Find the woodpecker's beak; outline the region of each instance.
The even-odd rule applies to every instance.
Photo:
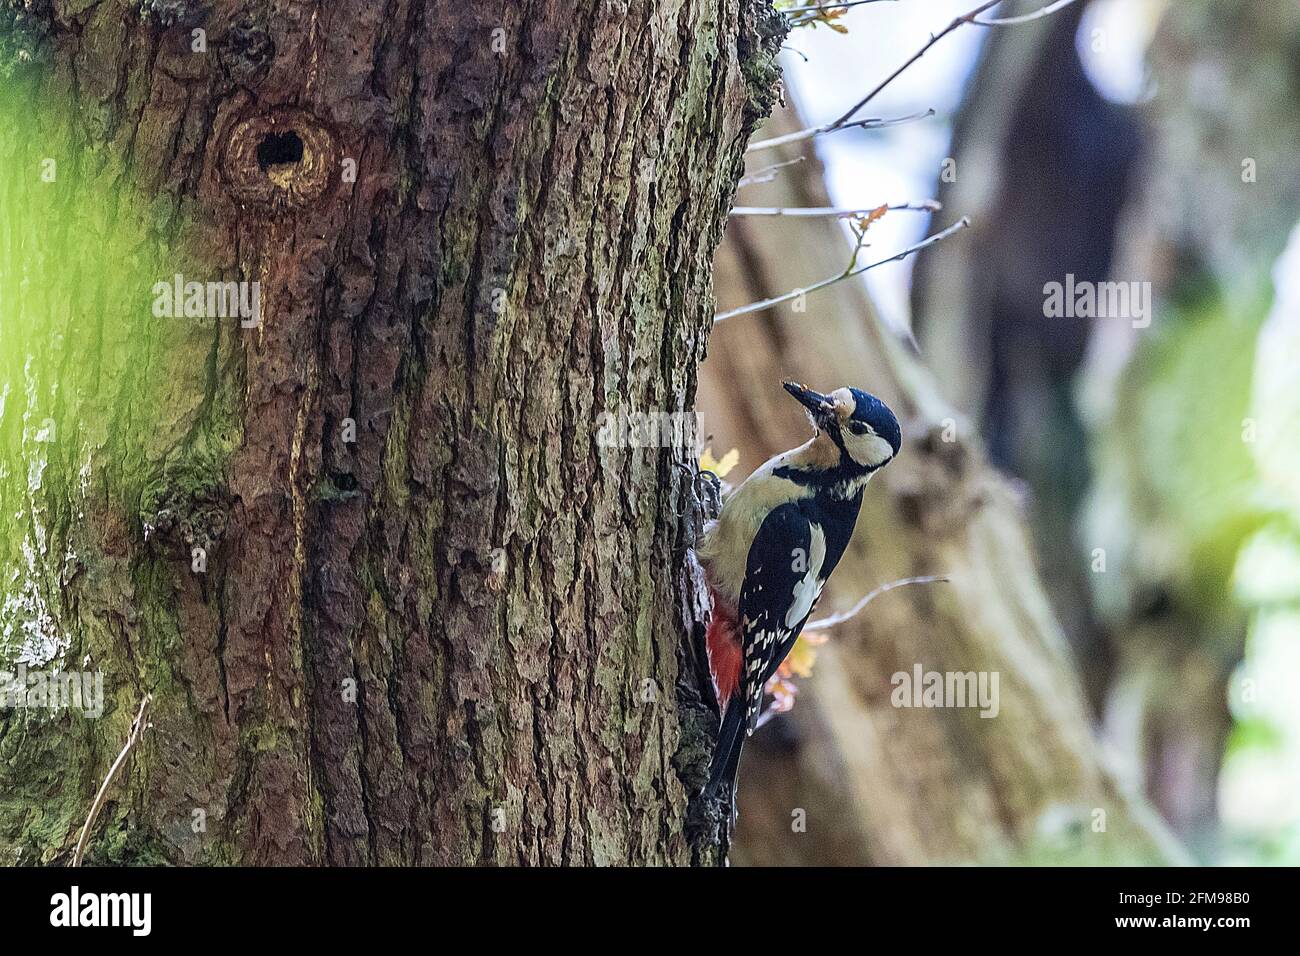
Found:
[[[809,410],[815,423],[820,429],[825,427],[835,418],[835,406],[833,401],[830,397],[793,382],[784,382],[784,388]]]

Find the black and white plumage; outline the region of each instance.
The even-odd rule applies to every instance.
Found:
[[[827,576],[827,536],[810,502],[791,502],[776,507],[767,515],[751,545],[739,603],[744,669],[742,684],[747,691],[745,722],[747,732],[753,729],[760,713],[764,686],[790,651],[820,595]],[[838,557],[832,555],[831,566]]]
[[[872,475],[896,456],[902,441],[896,417],[882,401],[858,389],[842,388],[826,395],[790,382],[784,388],[807,408],[817,432],[808,443],[767,461],[726,500],[719,518],[707,528],[700,554],[710,585],[714,608],[706,640],[722,718],[707,794],[728,785],[734,799],[734,783],[744,739],[753,732],[761,712],[765,686],[793,647],[854,532],[865,486]]]

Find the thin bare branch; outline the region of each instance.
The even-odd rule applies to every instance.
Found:
[[[928,42],[924,45],[905,62],[883,80],[831,125],[849,123],[855,114],[870,102],[915,63],[921,59],[934,45],[966,23],[973,22],[974,18],[1001,2],[1001,0],[987,0],[968,13],[957,17],[946,27],[937,34],[932,34]]]
[[[878,212],[880,207],[857,208],[835,207],[735,207],[729,212],[731,216],[815,218],[841,218],[863,216]],[[911,211],[934,212],[942,210],[942,205],[934,200],[923,200],[911,202],[886,205],[886,211]]]
[[[928,118],[935,115],[935,110],[931,108],[901,117],[885,119],[874,118],[842,123],[838,121],[751,143],[746,150],[747,154],[808,140],[823,134],[854,128],[871,129],[883,129]]]
[[[976,25],[988,27],[1003,26],[1022,24],[1043,18],[1076,2],[1076,0],[1058,0],[1034,12],[1019,16],[990,19],[974,19],[969,21]]]
[[[882,585],[871,591],[848,611],[807,623],[803,630],[808,631],[827,629],[846,622],[858,614],[877,597],[891,590],[908,585],[930,583],[945,583],[951,581],[948,576],[935,575],[912,577],[898,580]]]
[[[981,20],[980,15],[1003,1],[1001,0],[987,0],[966,14],[957,17],[938,33],[931,35],[929,40],[903,64],[887,76],[841,116],[832,122],[750,145],[747,152],[770,148],[786,143],[803,141],[824,134],[859,125],[861,121],[853,121],[854,116],[946,36],[968,23],[987,27],[1019,24],[1039,19],[1070,5],[1076,0],[1057,0],[1032,13],[1015,17]]]
[[[760,311],[795,299],[803,295],[823,289],[843,280],[863,273],[888,263],[901,260],[947,238],[970,225],[970,218],[964,217],[960,221],[914,245],[909,247],[890,257],[856,268],[851,268],[838,275],[822,280],[802,289],[796,289],[776,297],[749,304],[727,312],[715,315],[715,324],[724,320]]]
[[[147,717],[152,698],[147,693],[141,704],[124,747],[110,768],[93,801],[79,839],[71,866],[80,868],[94,823],[105,802],[110,785],[133,749],[139,742],[148,726]]]
[[[737,184],[737,188],[750,185],[774,181],[779,170],[805,161],[806,157],[800,156],[793,159],[763,167],[751,175],[743,177]]]
[[[759,716],[755,724],[755,730],[760,729],[773,719],[781,714],[789,712],[789,708],[783,709],[779,709],[774,703],[766,707]]]

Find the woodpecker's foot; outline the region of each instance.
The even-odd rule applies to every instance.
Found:
[[[680,521],[679,538],[685,550],[694,550],[702,539],[705,526],[720,515],[722,503],[722,483],[716,475],[709,471],[691,471],[689,466],[681,465],[689,476],[689,485],[685,490],[685,508],[677,515]]]
[[[697,472],[694,478],[694,485],[695,497],[705,521],[716,520],[721,513],[722,505],[722,483],[719,477],[711,471],[702,470]]]

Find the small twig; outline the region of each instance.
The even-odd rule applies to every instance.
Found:
[[[781,713],[786,711],[777,711],[773,706],[769,705],[759,716],[755,723],[755,731],[761,728]]]
[[[897,0],[847,0],[847,2],[833,2],[833,0],[827,0],[823,3],[812,5],[782,9],[778,11],[784,15],[800,14],[811,12],[825,12],[842,9],[846,9],[867,4],[879,2],[897,2]]]
[[[800,156],[793,159],[763,167],[751,175],[743,177],[737,184],[737,188],[745,186],[774,181],[779,170],[805,161],[806,157]]]
[[[883,129],[935,116],[935,110],[931,108],[901,117],[887,119],[872,118],[849,122],[839,122],[829,123],[752,143],[746,148],[746,153],[753,153],[811,139],[819,135],[853,128],[872,129]]]
[[[929,583],[945,583],[951,581],[948,576],[937,575],[933,576],[919,576],[897,580],[880,586],[870,592],[848,611],[840,614],[807,623],[803,630],[808,631],[826,629],[848,621],[858,614],[877,597],[891,590],[907,585]]]
[[[843,124],[852,120],[853,115],[878,96],[911,66],[927,53],[934,46],[964,23],[969,23],[989,8],[996,7],[1003,0],[986,0],[965,16],[959,17],[938,33],[930,35],[930,42],[913,54],[907,62],[879,82],[874,89],[861,99],[832,125]]]
[[[152,697],[147,694],[142,701],[129,735],[123,748],[110,768],[93,801],[77,845],[72,863],[72,867],[80,867],[92,828],[105,801],[109,787],[130,753],[140,740],[148,726],[146,718]]]
[[[877,2],[884,2],[884,0],[846,0],[846,2],[825,2],[816,5],[785,9],[780,11],[787,16],[791,31],[806,25],[814,25],[820,23],[830,24],[844,15],[851,8]],[[898,0],[889,0],[890,3]],[[842,27],[840,32],[845,32]]]
[[[776,297],[749,304],[727,312],[715,315],[714,324],[727,319],[760,311],[798,298],[803,295],[823,289],[848,278],[853,277],[888,263],[901,260],[947,238],[970,225],[969,217],[964,217],[960,221],[912,246],[890,257],[856,268],[851,268],[840,274],[819,281],[802,289],[796,289]],[[854,254],[856,259],[857,249]]]
[[[1003,0],[986,0],[973,10],[956,18],[938,33],[931,35],[929,40],[905,62],[886,77],[840,117],[830,123],[752,144],[748,148],[747,152],[770,148],[785,143],[802,141],[824,134],[859,125],[854,116],[946,36],[968,23],[988,27],[1020,24],[1042,18],[1075,2],[1075,0],[1057,0],[1032,13],[1020,16],[985,20],[979,20],[979,16]]]
[[[1030,22],[1047,16],[1076,2],[1076,0],[1058,0],[1034,12],[1020,16],[990,19],[974,19],[969,22],[976,25],[988,27],[1015,25]]]
[[[730,211],[730,216],[819,218],[828,217],[842,218],[856,216],[864,216],[878,211],[879,207],[859,208],[831,207],[735,207]],[[890,204],[885,207],[887,211],[914,211],[934,212],[942,210],[942,205],[935,200],[922,200],[913,202]]]
[[[987,0],[968,13],[957,17],[946,27],[937,34],[932,34],[929,41],[924,45],[904,63],[889,75],[832,124],[834,126],[850,122],[855,114],[870,102],[923,56],[942,39],[966,23],[973,22],[974,18],[1001,2],[1001,0]]]

